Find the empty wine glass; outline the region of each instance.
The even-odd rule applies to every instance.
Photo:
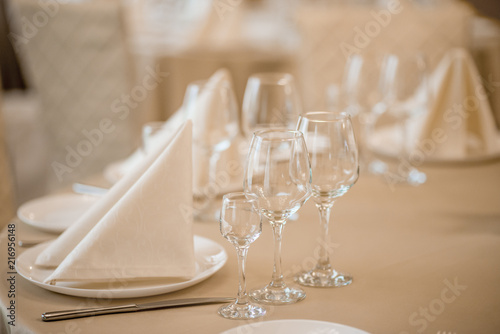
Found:
[[[328,234],[330,211],[336,199],[342,196],[354,185],[358,178],[359,172],[357,147],[350,117],[348,113],[318,112],[310,112],[301,116],[297,127],[304,135],[311,163],[312,173],[312,197],[320,213],[320,222],[322,231],[319,256],[316,266],[311,270],[300,273],[295,277],[295,281],[302,285],[318,287],[337,287],[347,285],[352,282],[352,278],[349,274],[339,272],[331,267],[327,246],[329,241]]]
[[[331,110],[345,109],[351,116],[357,137],[361,168],[375,174],[383,174],[387,169],[387,165],[383,162],[375,158],[369,148],[370,137],[372,133],[374,124],[378,118],[385,110],[382,106],[383,97],[381,85],[381,71],[382,61],[381,57],[375,55],[370,57],[357,54],[353,54],[347,60],[342,80],[339,96],[339,107]]]
[[[213,220],[216,216],[216,210],[214,206],[214,199],[218,192],[213,189],[220,190],[221,186],[217,184],[217,166],[221,153],[230,147],[232,140],[239,134],[238,107],[228,72],[220,69],[210,80],[192,82],[187,88],[183,104],[185,116],[193,121],[194,185],[194,217],[198,220]]]
[[[300,101],[293,76],[286,73],[259,73],[251,76],[248,80],[245,90],[242,111],[243,119],[242,126],[244,135],[250,140],[254,132],[260,130],[272,128],[286,128],[294,130],[298,117],[301,113]]]
[[[409,157],[415,141],[412,124],[421,115],[427,111],[430,97],[429,86],[429,82],[425,58],[422,54],[418,53],[414,55],[408,56],[390,54],[385,56],[382,68],[381,87],[383,97],[383,101],[388,115],[396,119],[400,130],[400,144],[398,152],[398,160],[402,162],[408,162],[409,168],[399,168],[395,171],[389,171],[389,176],[392,183],[408,183],[414,185],[424,184],[426,180],[426,174],[411,166]]]
[[[245,267],[248,249],[250,245],[259,237],[262,231],[262,219],[258,209],[257,198],[255,195],[239,192],[237,193],[230,193],[223,196],[223,201],[220,220],[220,231],[223,237],[233,244],[237,250],[239,279],[238,294],[236,301],[228,305],[223,306],[218,310],[219,314],[226,318],[235,319],[250,319],[264,316],[266,312],[264,308],[249,301],[246,290]]]
[[[252,290],[249,295],[259,302],[274,304],[288,304],[297,302],[305,298],[305,292],[298,287],[290,287],[285,284],[281,268],[281,251],[282,233],[287,219],[296,212],[304,204],[311,194],[311,170],[306,147],[302,133],[298,131],[279,129],[265,130],[255,132],[252,139],[246,165],[244,181],[244,188],[246,192],[256,195],[261,214],[270,221],[274,236],[274,264],[272,281],[263,288]]]

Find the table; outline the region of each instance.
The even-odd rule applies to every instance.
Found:
[[[362,173],[359,182],[335,205],[332,217],[332,260],[337,268],[348,271],[355,276],[351,286],[333,289],[306,288],[306,300],[293,305],[270,307],[263,320],[243,321],[226,320],[216,314],[218,305],[212,305],[85,318],[44,324],[39,318],[42,312],[99,305],[115,305],[128,302],[146,302],[174,298],[220,296],[235,296],[237,288],[236,254],[231,245],[221,237],[216,222],[194,223],[195,233],[215,240],[226,248],[229,258],[227,264],[212,277],[190,288],[165,295],[126,300],[97,300],[67,296],[47,291],[31,284],[18,275],[15,280],[16,296],[16,327],[6,326],[13,333],[217,333],[243,324],[254,323],[257,329],[261,321],[283,319],[305,319],[329,321],[356,327],[372,333],[500,333],[500,325],[500,160],[487,163],[455,165],[429,165],[422,168],[428,175],[427,184],[417,187],[400,185],[389,186],[378,177]],[[288,276],[301,267],[311,265],[319,231],[318,213],[310,200],[299,212],[298,220],[288,222],[284,232],[283,251],[283,268]],[[272,269],[272,237],[270,227],[265,223],[262,236],[250,247],[247,270],[248,288],[269,282]],[[2,277],[0,285],[1,310],[4,314],[9,302],[7,277],[6,236],[4,229],[0,244]],[[34,232],[18,223],[18,239]],[[24,251],[18,246],[16,252]]]

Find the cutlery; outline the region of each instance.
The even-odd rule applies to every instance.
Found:
[[[101,196],[105,194],[108,190],[108,189],[100,187],[84,184],[78,183],[74,183],[72,186],[73,191],[78,194],[83,194],[95,196]]]
[[[69,310],[47,312],[42,314],[41,317],[43,321],[53,321],[78,318],[83,317],[95,316],[109,314],[143,311],[157,309],[178,307],[200,305],[212,304],[230,302],[236,300],[233,298],[226,298],[223,297],[219,298],[193,298],[169,300],[149,303],[137,304],[129,304],[116,306]]]

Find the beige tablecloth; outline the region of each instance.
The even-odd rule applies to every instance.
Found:
[[[308,295],[305,300],[293,305],[268,308],[268,315],[262,320],[293,319],[308,319],[335,322],[359,328],[372,333],[500,333],[500,287],[500,161],[479,165],[452,165],[427,167],[428,182],[421,187],[401,186],[389,186],[377,177],[362,174],[358,183],[342,198],[337,202],[332,215],[332,259],[336,267],[350,272],[355,276],[352,285],[336,289],[305,288]],[[40,319],[41,312],[99,305],[114,305],[131,302],[144,302],[175,298],[211,296],[234,296],[237,290],[237,269],[235,252],[231,245],[219,235],[218,223],[214,222],[195,223],[195,233],[212,239],[225,247],[229,255],[228,263],[211,278],[190,288],[165,295],[127,300],[99,301],[62,295],[44,290],[31,284],[17,274],[16,279],[16,328],[7,326],[14,333],[216,333],[251,322],[225,320],[216,313],[218,305],[213,305],[107,316],[50,323],[43,323]],[[299,220],[288,222],[284,232],[283,249],[283,268],[288,276],[301,267],[310,266],[314,258],[318,228],[318,218],[314,204],[310,201],[299,212]],[[248,288],[268,283],[272,270],[272,236],[270,228],[266,223],[261,237],[250,247],[247,270]],[[0,243],[2,273],[7,277],[6,243],[5,232]],[[3,313],[9,300],[7,279],[2,279],[0,286]],[[27,238],[35,232],[18,223],[17,239]]]

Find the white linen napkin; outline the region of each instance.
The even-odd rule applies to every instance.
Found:
[[[195,275],[195,263],[191,214],[192,202],[192,123],[188,121],[160,147],[156,148],[135,170],[123,178],[90,210],[40,254],[36,260],[36,265],[52,267],[57,266],[53,273],[46,279],[46,283],[54,284],[61,281],[84,282],[104,282],[115,279],[134,280],[171,277],[182,278],[189,278]]]
[[[435,150],[427,150],[428,157],[443,159],[459,159],[496,154],[500,153],[500,137],[495,124],[492,111],[477,69],[471,55],[464,49],[453,49],[446,54],[434,73],[433,79],[435,98],[418,137],[419,142],[418,146],[423,147],[426,143],[435,142]]]
[[[404,144],[410,154],[410,160],[414,158],[420,161],[464,161],[489,158],[500,154],[500,134],[497,130],[490,105],[473,59],[465,49],[453,49],[448,52],[439,64],[431,78],[432,98],[429,110],[421,115],[414,116],[405,131],[408,142]],[[376,130],[370,138],[370,147],[376,152],[388,155],[398,155],[403,138],[400,126],[386,126]]]

